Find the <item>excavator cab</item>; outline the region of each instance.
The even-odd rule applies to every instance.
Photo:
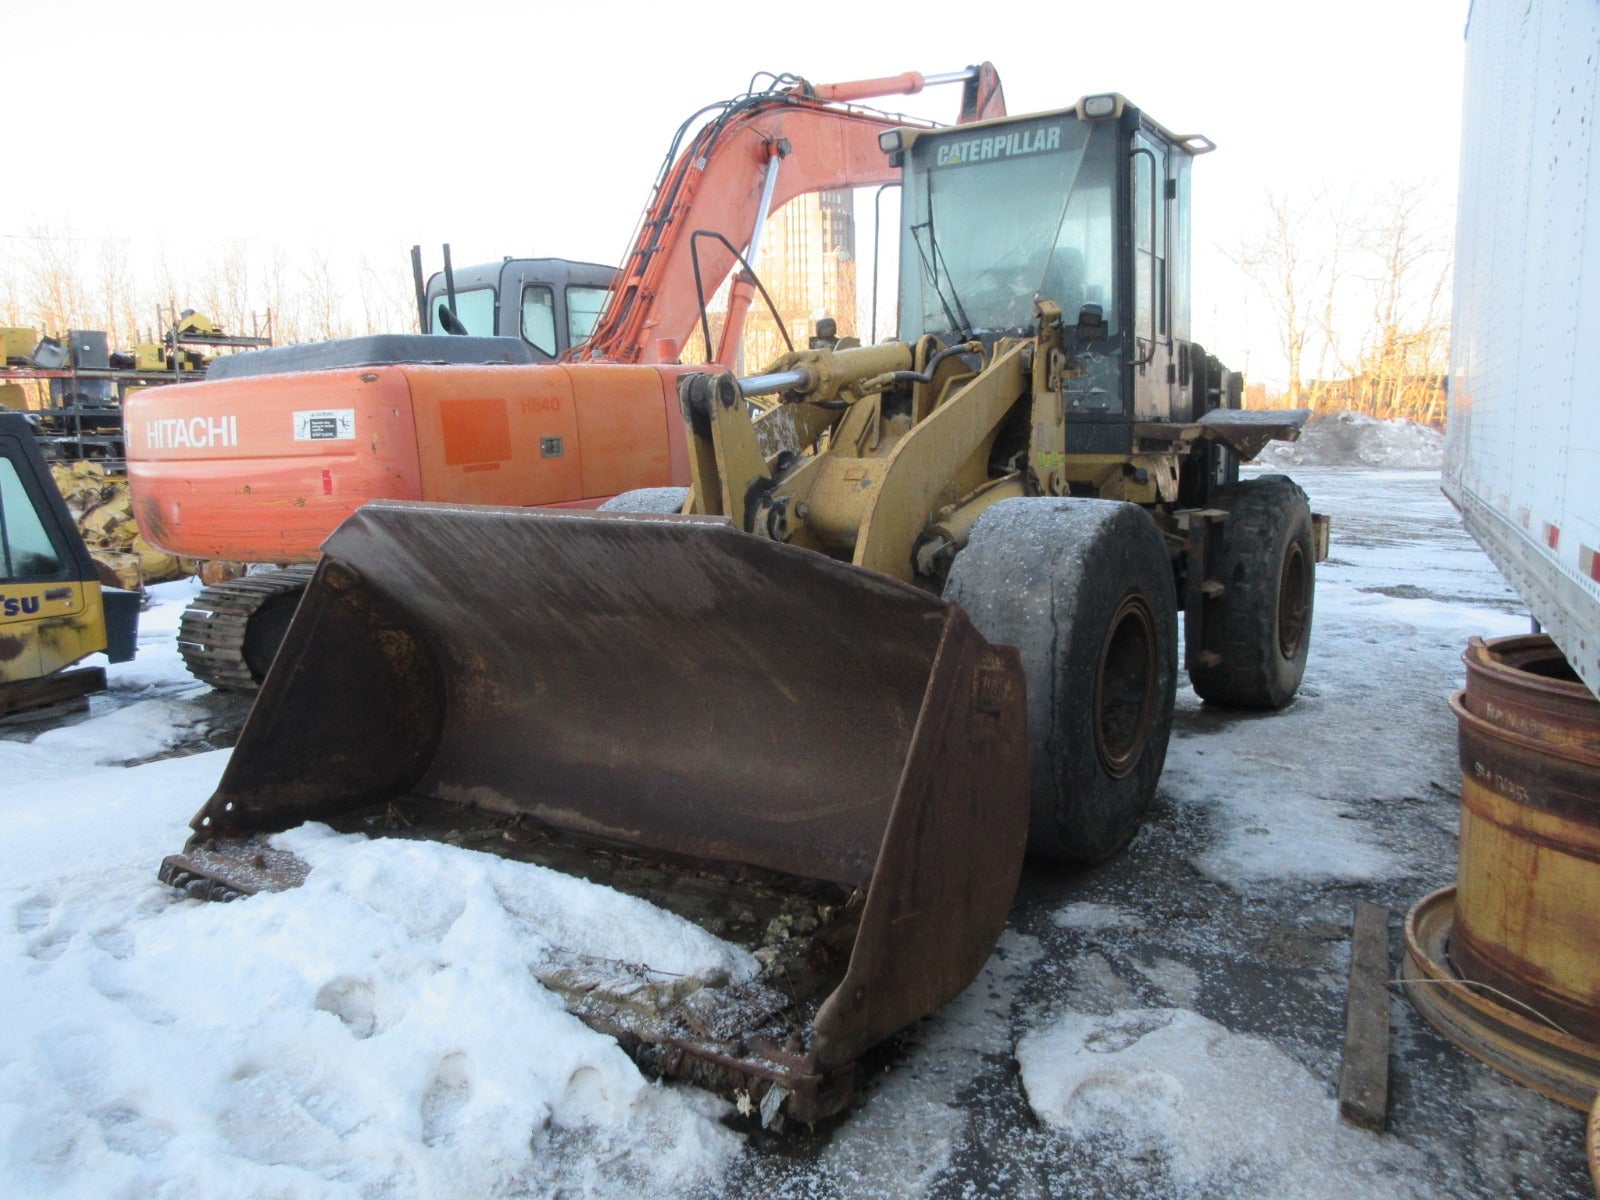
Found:
[[[614,267],[555,258],[531,259],[508,257],[499,262],[465,267],[434,273],[425,285],[421,315],[423,335],[447,333],[451,315],[467,336],[518,338],[529,347],[534,362],[550,362],[590,337],[610,297],[618,273]]]

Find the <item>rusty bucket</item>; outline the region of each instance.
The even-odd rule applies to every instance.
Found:
[[[1449,700],[1458,720],[1462,802],[1457,887],[1423,899],[1408,917],[1407,934],[1415,972],[1434,977],[1432,985],[1414,984],[1408,989],[1426,1016],[1471,1052],[1554,1097],[1587,1109],[1600,1081],[1600,837],[1600,703],[1576,677],[1548,637],[1535,635],[1471,641],[1464,655],[1468,685]]]
[[[213,798],[194,820],[195,838],[163,865],[163,879],[207,899],[293,886],[304,873],[275,859],[263,836],[308,819],[395,836],[438,836],[590,877],[715,924],[725,937],[742,920],[771,975],[736,995],[712,984],[641,1019],[635,978],[621,978],[613,1005],[593,978],[549,977],[583,1019],[615,1035],[651,1069],[732,1091],[803,1121],[827,1115],[848,1099],[850,1067],[865,1049],[951,998],[977,974],[1003,928],[1021,868],[1028,808],[1025,682],[1016,650],[987,644],[957,605],[882,575],[740,532],[720,518],[570,513],[385,502],[366,505],[334,532]],[[756,921],[757,892],[780,907]],[[800,932],[769,945],[775,926]]]

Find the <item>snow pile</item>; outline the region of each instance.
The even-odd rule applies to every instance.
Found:
[[[280,838],[314,868],[303,888],[220,906],[187,900],[154,880],[160,857],[183,846],[189,819],[215,787],[228,758],[225,750],[124,768],[94,765],[111,754],[153,754],[184,735],[181,700],[141,700],[24,742],[0,740],[0,1012],[0,1195],[26,1197],[182,1195],[451,1197],[672,1192],[716,1178],[741,1145],[718,1121],[729,1107],[705,1092],[648,1082],[612,1039],[586,1028],[530,970],[554,950],[647,964],[662,973],[753,973],[749,955],[648,904],[567,876],[438,843],[362,839],[307,825]],[[151,677],[148,665],[128,691],[181,681]]]
[[[1418,1170],[1414,1152],[1340,1123],[1330,1090],[1295,1060],[1263,1039],[1235,1034],[1195,1013],[1179,1009],[1125,1009],[1106,1016],[1070,1014],[1023,1037],[1017,1051],[1027,1098],[1040,1119],[1075,1141],[1090,1143],[1090,1153],[1146,1161],[1165,1168],[1185,1194],[1294,1196],[1298,1199],[1422,1196],[1394,1173]]]
[[[1397,469],[1439,470],[1442,464],[1444,438],[1441,433],[1421,424],[1403,419],[1383,420],[1360,413],[1346,411],[1314,417],[1303,428],[1297,442],[1273,441],[1254,461],[1270,467],[1308,466],[1364,466]]]

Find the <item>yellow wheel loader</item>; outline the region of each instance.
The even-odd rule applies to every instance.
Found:
[[[1103,861],[1133,838],[1156,789],[1171,727],[1181,610],[1191,679],[1207,700],[1268,708],[1288,702],[1306,663],[1314,565],[1327,528],[1288,480],[1237,481],[1237,465],[1274,437],[1294,437],[1306,413],[1241,413],[1239,382],[1188,338],[1188,172],[1205,139],[1172,135],[1115,94],[1062,111],[944,130],[892,130],[880,144],[903,172],[899,340],[791,353],[749,379],[714,368],[681,383],[692,487],[623,494],[597,514],[382,502],[367,505],[333,534],[220,784],[161,877],[201,898],[292,887],[307,869],[268,836],[304,819],[391,836],[435,836],[542,862],[645,896],[751,948],[765,969],[756,979],[643,983],[649,972],[561,960],[532,967],[585,1021],[616,1034],[648,1069],[722,1089],[774,1119],[816,1120],[847,1104],[861,1053],[965,987],[1003,929],[1024,853],[1073,864]]]
[[[94,652],[105,650],[113,663],[134,657],[138,606],[136,593],[101,587],[96,567],[36,443],[28,420],[22,413],[0,413],[0,723],[36,720],[85,707],[87,695],[107,686],[102,667],[65,668]]]

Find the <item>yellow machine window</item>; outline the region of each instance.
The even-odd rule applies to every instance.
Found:
[[[8,582],[53,577],[61,573],[62,563],[33,505],[14,464],[10,460],[0,459],[0,581]]]

